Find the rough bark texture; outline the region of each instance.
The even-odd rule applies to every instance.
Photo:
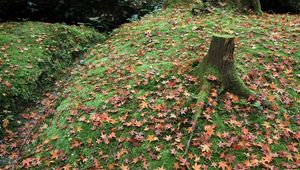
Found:
[[[162,3],[162,9],[164,10],[168,7],[169,3],[168,0],[163,0]]]
[[[261,15],[262,13],[261,5],[260,0],[252,0],[252,5],[253,11]]]
[[[237,74],[234,64],[234,56],[233,58],[234,50],[234,37],[226,36],[214,36],[211,43],[210,48],[207,55],[204,60],[204,63],[214,67],[219,73],[224,88],[236,94],[237,95],[246,97],[252,94],[252,93],[244,84]]]

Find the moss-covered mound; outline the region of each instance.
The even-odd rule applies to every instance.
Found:
[[[97,46],[90,52],[86,66],[74,69],[72,81],[65,85],[65,98],[55,110],[53,116],[46,121],[35,134],[31,143],[22,154],[22,159],[16,164],[20,168],[45,169],[49,168],[106,169],[198,169],[212,168],[229,169],[255,168],[259,169],[275,167],[288,168],[296,168],[299,164],[299,54],[299,17],[287,15],[246,16],[219,10],[204,16],[193,17],[188,8],[182,9],[171,9],[144,17],[141,21],[126,24],[113,32],[113,36],[103,44]],[[198,80],[189,73],[207,52],[211,38],[214,33],[235,35],[236,48],[235,54],[238,73],[248,87],[272,103],[272,108],[264,108],[260,100],[253,97],[244,99],[224,91],[220,88],[214,75],[207,76],[208,80],[215,82],[207,103],[196,103],[198,92]],[[192,117],[198,107],[205,107],[204,111],[200,118],[188,154],[183,154],[192,129]],[[1,147],[9,153],[10,147]]]
[[[68,26],[61,24],[50,24],[34,22],[23,22],[19,23],[4,23],[0,24],[0,104],[0,115],[3,119],[8,113],[10,111],[14,112],[20,109],[20,103],[29,102],[35,100],[41,93],[58,75],[63,73],[65,68],[71,64],[78,57],[91,45],[99,41],[104,38],[94,30],[83,27]]]

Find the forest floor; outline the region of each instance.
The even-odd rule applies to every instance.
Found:
[[[263,14],[263,16],[243,15],[227,10],[217,9],[212,13],[193,17],[189,8],[178,7],[147,15],[138,21],[126,24],[115,30],[107,40],[87,50],[84,56],[84,65],[76,67],[70,72],[70,79],[55,83],[59,90],[49,94],[42,100],[40,108],[22,113],[19,128],[12,130],[6,129],[4,139],[0,145],[0,156],[4,161],[4,169],[16,168],[37,169],[192,169],[241,169],[245,168],[288,169],[298,169],[300,164],[299,142],[300,138],[300,43],[300,15],[287,15]],[[192,117],[201,104],[197,103],[198,79],[190,74],[193,69],[207,53],[212,35],[217,33],[236,36],[235,62],[239,74],[247,86],[262,97],[241,98],[223,90],[214,75],[207,77],[214,85],[199,121],[188,152],[184,153],[194,123]],[[261,102],[266,100],[272,105],[266,108]]]

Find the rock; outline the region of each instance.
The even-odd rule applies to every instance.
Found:
[[[84,60],[80,60],[79,63],[79,65],[83,66],[84,64],[85,66],[85,61]]]

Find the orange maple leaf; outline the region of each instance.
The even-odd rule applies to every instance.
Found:
[[[192,166],[193,170],[201,170],[201,166],[196,163]]]
[[[60,151],[57,149],[55,150],[50,153],[51,155],[51,159],[53,159],[57,160],[59,157]]]
[[[67,164],[60,169],[65,170],[69,170],[70,169],[70,165],[68,164]]]
[[[147,137],[147,141],[151,142],[156,141],[159,139],[154,135],[148,135]]]
[[[220,161],[218,164],[218,168],[219,168],[223,170],[227,169],[228,167],[227,163],[223,161]]]
[[[76,140],[76,139],[74,140],[73,141],[73,142],[71,146],[70,147],[71,149],[80,147],[83,143]]]
[[[31,159],[29,158],[25,159],[22,161],[22,166],[26,168],[26,169],[30,167],[30,165]]]
[[[148,103],[144,101],[141,101],[143,102],[139,105],[141,109],[142,110],[146,108],[148,108]]]
[[[206,135],[211,136],[214,134],[214,130],[215,126],[213,125],[207,125],[204,127],[205,133]]]
[[[123,165],[120,166],[121,170],[129,170],[129,167],[125,165],[121,164]]]

